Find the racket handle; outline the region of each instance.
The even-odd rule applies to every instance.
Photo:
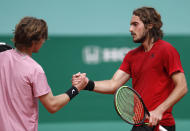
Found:
[[[168,130],[163,127],[164,126],[159,125],[159,131],[166,131]],[[147,125],[150,123],[145,123]]]
[[[159,125],[159,131],[166,131],[168,130],[163,127],[164,126]]]

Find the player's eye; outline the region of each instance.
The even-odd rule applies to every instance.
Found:
[[[134,22],[133,25],[136,26],[139,24],[136,22]]]

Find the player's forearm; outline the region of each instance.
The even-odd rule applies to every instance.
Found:
[[[175,104],[182,98],[183,98],[183,97],[187,92],[188,91],[186,83],[184,81],[184,83],[180,85],[180,84],[175,86],[174,90],[173,90],[169,96],[162,104],[157,107],[157,110],[161,111],[163,113],[168,109]]]
[[[98,81],[92,82],[94,81],[89,81],[87,85],[87,88],[84,88],[91,91],[99,92],[97,93],[111,94],[115,93],[115,92],[119,87],[123,85],[129,80],[130,76],[130,75],[125,72],[121,70],[117,70],[112,78],[113,79],[108,80]]]
[[[55,113],[56,112],[66,105],[70,100],[69,96],[65,93],[60,95],[54,96],[54,102],[52,102],[52,108],[51,106],[52,110],[52,113]]]
[[[51,113],[54,113],[61,109],[61,108],[67,104],[70,100],[69,96],[65,93],[60,95],[55,96],[51,96],[53,97],[49,99],[49,102],[47,106],[46,105],[46,109]]]
[[[50,92],[47,94],[39,97],[39,98],[41,102],[48,111],[48,112],[53,113],[57,112],[59,110],[64,106],[70,101],[70,97],[66,93],[55,96],[54,97],[52,92]]]
[[[112,94],[116,91],[117,87],[117,85],[115,81],[113,80],[106,80],[102,81],[95,81],[95,86],[93,91],[100,93],[108,94]]]

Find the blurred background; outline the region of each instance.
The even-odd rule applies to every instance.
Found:
[[[49,84],[54,94],[57,95],[64,92],[70,88],[72,75],[78,72],[85,72],[90,79],[97,80],[101,80],[110,79],[119,67],[125,54],[130,50],[140,45],[133,43],[132,39],[129,33],[129,25],[133,10],[143,6],[149,6],[153,7],[161,14],[163,23],[164,39],[172,44],[177,49],[180,54],[188,85],[189,85],[190,63],[189,59],[190,39],[190,27],[189,29],[190,18],[188,14],[190,13],[190,0],[113,0],[55,0],[51,1],[41,0],[16,0],[0,0],[0,41],[13,45],[11,40],[13,36],[12,32],[13,32],[16,24],[25,16],[32,16],[44,19],[48,25],[49,35],[48,39],[41,49],[39,53],[33,55],[33,57],[43,68],[46,73]],[[81,91],[79,95],[75,98],[67,105],[57,113],[53,114],[48,113],[39,101],[39,131],[50,131],[54,130],[59,131],[65,130],[66,131],[90,131],[112,131],[116,130],[121,131],[130,131],[131,126],[120,119],[114,108],[113,95],[108,95],[85,91]],[[173,114],[176,119],[177,130],[183,131],[188,129],[188,124],[190,124],[190,105],[189,103],[190,97],[189,92],[183,99],[174,106]],[[125,84],[131,86],[131,81]]]

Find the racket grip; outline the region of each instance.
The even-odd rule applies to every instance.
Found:
[[[164,126],[159,125],[159,131],[166,131],[168,130],[163,127]]]
[[[159,131],[166,131],[168,130],[163,127],[164,126],[159,125]],[[145,123],[147,125],[150,123]]]

